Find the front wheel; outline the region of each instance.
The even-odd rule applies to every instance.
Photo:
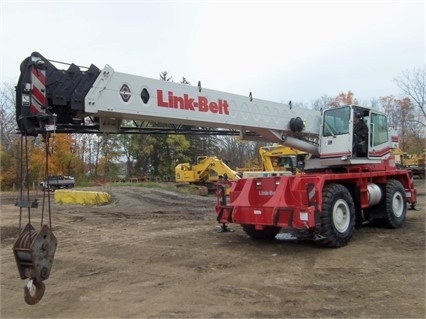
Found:
[[[342,247],[348,243],[352,236],[355,223],[355,210],[353,200],[351,195],[347,188],[339,184],[330,184],[325,186],[322,193],[323,197],[322,211],[320,219],[321,223],[320,232],[320,244],[324,246],[333,247]]]

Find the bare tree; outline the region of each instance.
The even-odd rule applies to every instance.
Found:
[[[5,149],[8,149],[14,140],[15,140],[19,137],[16,133],[16,129],[17,127],[15,119],[16,114],[15,109],[16,100],[14,87],[9,83],[3,83],[3,84],[0,90],[0,118],[1,124],[0,128],[1,138],[1,143]]]
[[[326,95],[324,95],[312,101],[311,102],[311,108],[318,111],[320,110],[324,110],[330,107],[334,99]]]
[[[265,144],[265,143],[249,141],[244,141],[235,136],[223,136],[219,138],[220,140],[220,144],[219,148],[218,156],[227,163],[230,167],[234,169],[237,167],[243,167],[251,165],[252,163],[259,162],[258,157],[258,151],[260,146]]]
[[[180,83],[183,84],[190,85],[190,82],[184,77],[182,77],[182,79]]]
[[[426,127],[426,111],[425,107],[426,99],[426,66],[416,68],[404,70],[401,75],[395,78],[394,80],[397,85],[407,97],[409,97],[412,102],[414,107],[419,108],[421,117],[415,121]]]
[[[369,104],[372,108],[377,110],[378,109],[380,108],[379,100],[378,99],[373,97],[373,98],[370,99],[370,103]]]
[[[159,76],[160,80],[166,81],[170,81],[173,82],[173,77],[171,76],[169,76],[169,72],[167,71],[164,71],[160,72]]]

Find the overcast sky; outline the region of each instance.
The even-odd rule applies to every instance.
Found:
[[[425,65],[425,1],[243,1],[37,1],[1,0],[1,82],[16,82],[19,76],[19,64],[35,50],[47,58],[87,66],[94,64],[101,69],[107,63],[117,71],[158,79],[160,71],[167,70],[177,83],[184,75],[194,86],[200,80],[203,87],[245,95],[252,91],[254,97],[279,102],[295,101],[308,103],[324,95],[335,97],[340,92],[353,91],[357,99],[365,101],[387,95],[399,96],[400,92],[393,79],[405,70]]]

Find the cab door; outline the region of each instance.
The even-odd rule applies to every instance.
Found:
[[[390,135],[388,130],[387,121],[386,115],[378,113],[372,111],[370,115],[369,126],[370,131],[368,145],[368,158],[373,159],[380,159],[386,157],[390,154],[391,146]]]
[[[321,127],[322,138],[320,140],[320,159],[331,158],[339,158],[343,156],[350,156],[352,152],[352,131],[351,118],[352,110],[351,106],[343,106],[324,111],[322,124]]]

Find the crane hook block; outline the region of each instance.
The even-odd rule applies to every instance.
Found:
[[[30,293],[29,290],[25,289],[25,300],[30,304],[34,304],[40,300],[44,293],[44,286],[43,281],[49,278],[57,245],[57,240],[50,228],[46,225],[43,225],[39,231],[35,231],[31,224],[27,224],[25,228],[20,234],[13,247],[15,259],[21,279],[29,278],[33,281],[36,288],[36,293],[33,297]]]

